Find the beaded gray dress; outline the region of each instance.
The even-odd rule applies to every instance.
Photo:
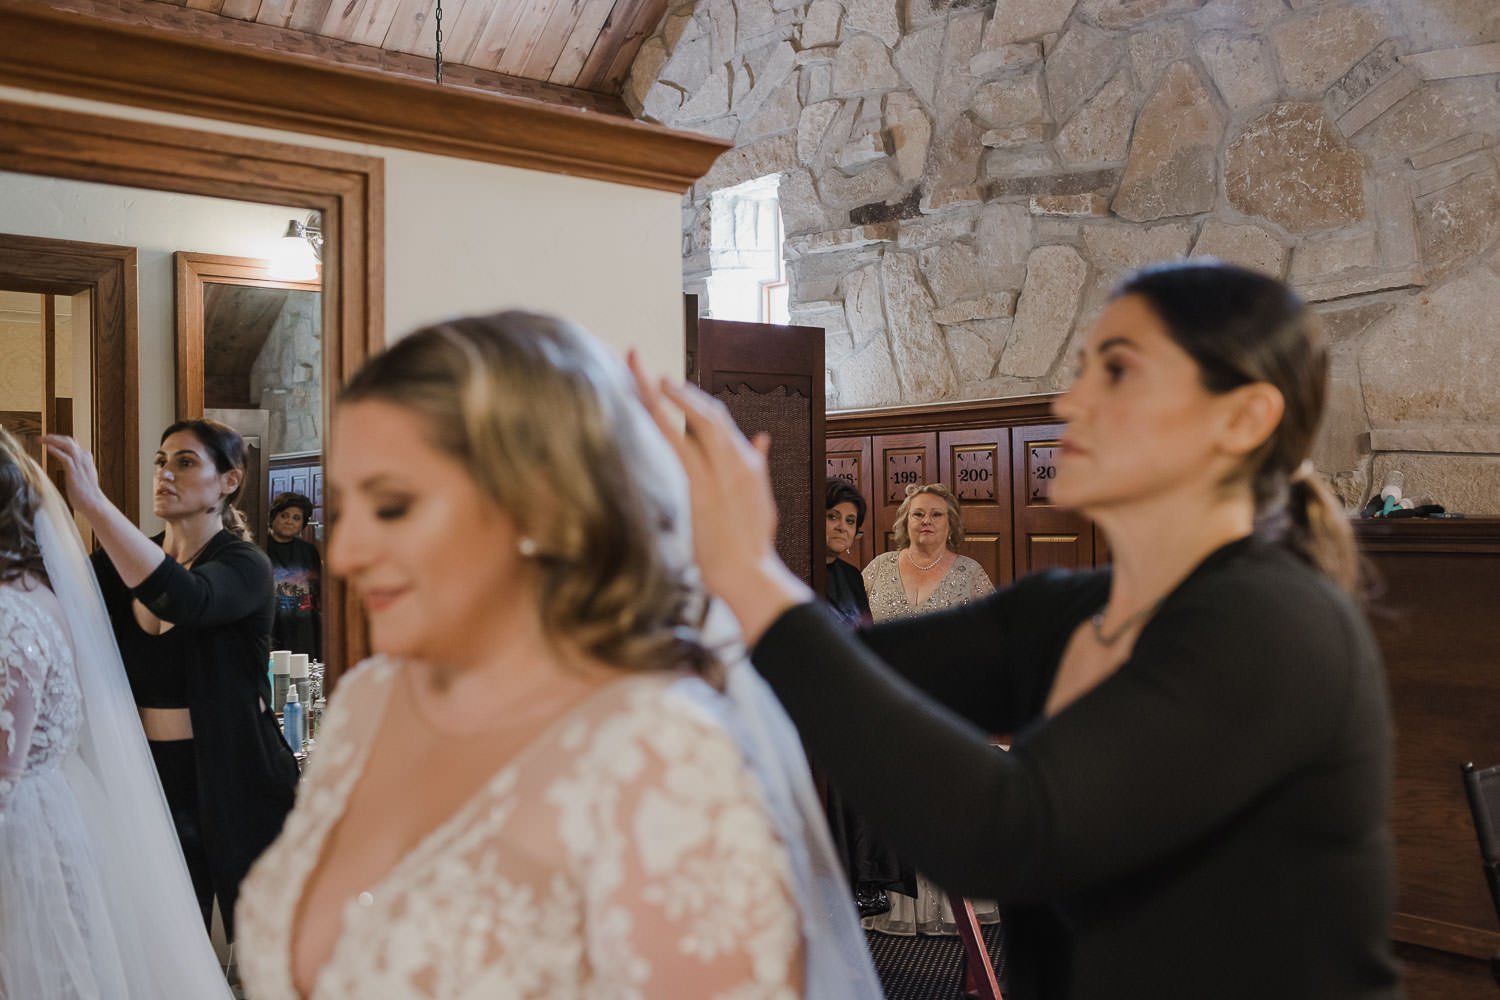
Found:
[[[876,623],[945,609],[987,595],[994,590],[993,584],[979,563],[968,557],[959,555],[934,591],[915,607],[911,605],[900,577],[899,550],[878,555],[864,568],[863,575],[873,619]],[[923,935],[956,934],[957,928],[945,892],[918,872],[916,898],[890,890],[891,909],[886,913],[863,919],[863,925],[868,929],[899,935]],[[996,923],[1001,918],[995,902],[972,900],[975,910],[982,923]]]

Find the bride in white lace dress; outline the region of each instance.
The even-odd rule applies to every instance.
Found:
[[[63,504],[39,468],[7,431],[0,427],[0,997],[15,1000],[89,1000],[228,999],[228,990],[193,904],[187,875],[96,585]]]
[[[806,772],[795,733],[753,671],[698,628],[705,602],[691,567],[685,483],[667,447],[634,397],[625,367],[574,326],[541,316],[509,313],[442,324],[402,339],[353,378],[337,411],[329,469],[336,519],[327,560],[365,602],[376,656],[342,678],[285,831],[249,874],[238,905],[242,976],[253,1000],[401,998],[822,998],[860,1000],[880,995]]]

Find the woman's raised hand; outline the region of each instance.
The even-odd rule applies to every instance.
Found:
[[[105,496],[99,484],[99,476],[92,456],[74,437],[63,435],[42,435],[41,443],[63,471],[66,482],[68,496],[75,509],[88,516],[110,502]]]
[[[628,358],[641,400],[682,463],[690,485],[695,557],[708,590],[724,600],[739,619],[747,642],[753,643],[777,616],[789,606],[811,599],[811,591],[784,566],[774,548],[777,515],[767,464],[770,440],[765,433],[747,441],[723,404],[693,386],[664,379],[654,382],[644,374],[633,351]]]

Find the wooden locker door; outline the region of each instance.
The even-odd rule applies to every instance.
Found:
[[[698,319],[689,325],[688,345],[697,385],[724,404],[746,436],[764,431],[771,434],[770,473],[779,516],[776,541],[778,553],[790,569],[820,594],[825,590],[824,486],[827,473],[825,459],[824,331],[819,328]]]
[[[1012,487],[1015,500],[1015,573],[1017,578],[1049,567],[1086,568],[1094,564],[1094,528],[1083,516],[1054,506],[1050,497],[1050,484],[1054,475],[1059,439],[1065,424],[1049,424],[1012,428]]]
[[[855,487],[866,500],[866,517],[853,550],[843,558],[857,569],[862,569],[874,557],[874,512],[870,438],[866,437],[830,438],[826,443],[826,463],[829,477],[842,478]]]
[[[966,539],[960,551],[979,562],[998,588],[1013,580],[1012,509],[1010,428],[940,432],[939,437],[940,476],[942,480],[960,500]]]
[[[872,498],[872,556],[888,551],[893,547],[892,533],[896,512],[905,498],[906,486],[941,481],[936,432],[891,435],[878,435],[871,438],[871,455],[875,494]]]

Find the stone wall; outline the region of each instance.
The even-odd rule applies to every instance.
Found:
[[[1008,396],[1064,386],[1073,345],[1123,273],[1148,261],[1208,253],[1286,277],[1324,314],[1333,350],[1332,407],[1315,459],[1351,503],[1391,466],[1406,470],[1408,488],[1473,514],[1500,514],[1500,48],[1500,3],[1490,0],[677,0],[638,56],[625,95],[642,118],[733,139],[736,145],[684,199],[684,277],[688,291],[702,291],[709,268],[711,192],[756,177],[779,173],[794,321],[826,328],[830,409]]]

